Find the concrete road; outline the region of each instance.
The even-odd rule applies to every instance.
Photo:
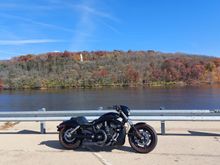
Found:
[[[169,122],[167,125],[167,133],[169,134],[164,136],[158,135],[158,144],[153,152],[146,154],[139,154],[134,152],[127,142],[125,145],[117,148],[106,147],[86,146],[76,151],[66,150],[61,147],[58,141],[58,135],[55,130],[57,123],[47,123],[48,134],[42,135],[38,133],[39,129],[39,123],[19,123],[19,124],[6,127],[2,124],[0,124],[0,165],[14,165],[12,164],[21,165],[124,165],[122,164],[131,165],[143,165],[147,164],[160,165],[170,165],[174,164],[195,165],[219,165],[220,159],[220,129],[219,122]],[[159,133],[159,123],[155,122],[151,123],[156,129]]]

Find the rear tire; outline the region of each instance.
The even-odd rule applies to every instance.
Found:
[[[62,146],[66,149],[71,150],[71,149],[75,150],[75,149],[79,148],[82,142],[82,140],[75,138],[67,140],[65,136],[64,138],[66,132],[70,130],[71,128],[64,127],[66,128],[62,128],[59,133],[59,141]]]
[[[148,153],[150,152],[156,147],[158,139],[157,140],[157,135],[155,131],[152,127],[148,125],[143,123],[144,124],[139,124],[135,125],[135,127],[143,137],[143,139],[139,139],[137,138],[135,133],[133,132],[130,133],[129,138],[129,142],[132,148],[136,151],[140,153]]]

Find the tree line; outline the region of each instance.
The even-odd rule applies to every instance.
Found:
[[[220,82],[220,59],[213,57],[193,55],[189,55],[181,53],[164,53],[151,50],[147,51],[118,51],[93,51],[89,52],[85,51],[81,52],[52,52],[36,55],[31,54],[23,56],[19,56],[7,61],[0,61],[0,89],[24,89],[29,88],[33,89],[46,88],[89,88],[107,86],[149,86],[172,85],[191,85],[205,83],[216,83]],[[80,60],[80,54],[83,58],[83,61]]]

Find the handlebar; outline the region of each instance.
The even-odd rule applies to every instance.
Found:
[[[120,105],[114,105],[106,108],[109,109],[113,109],[117,111],[119,111],[121,109]]]

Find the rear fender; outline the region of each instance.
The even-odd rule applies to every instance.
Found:
[[[57,131],[59,131],[64,128],[67,127],[74,127],[78,126],[77,122],[74,120],[66,120],[68,121],[64,121],[57,126]]]

